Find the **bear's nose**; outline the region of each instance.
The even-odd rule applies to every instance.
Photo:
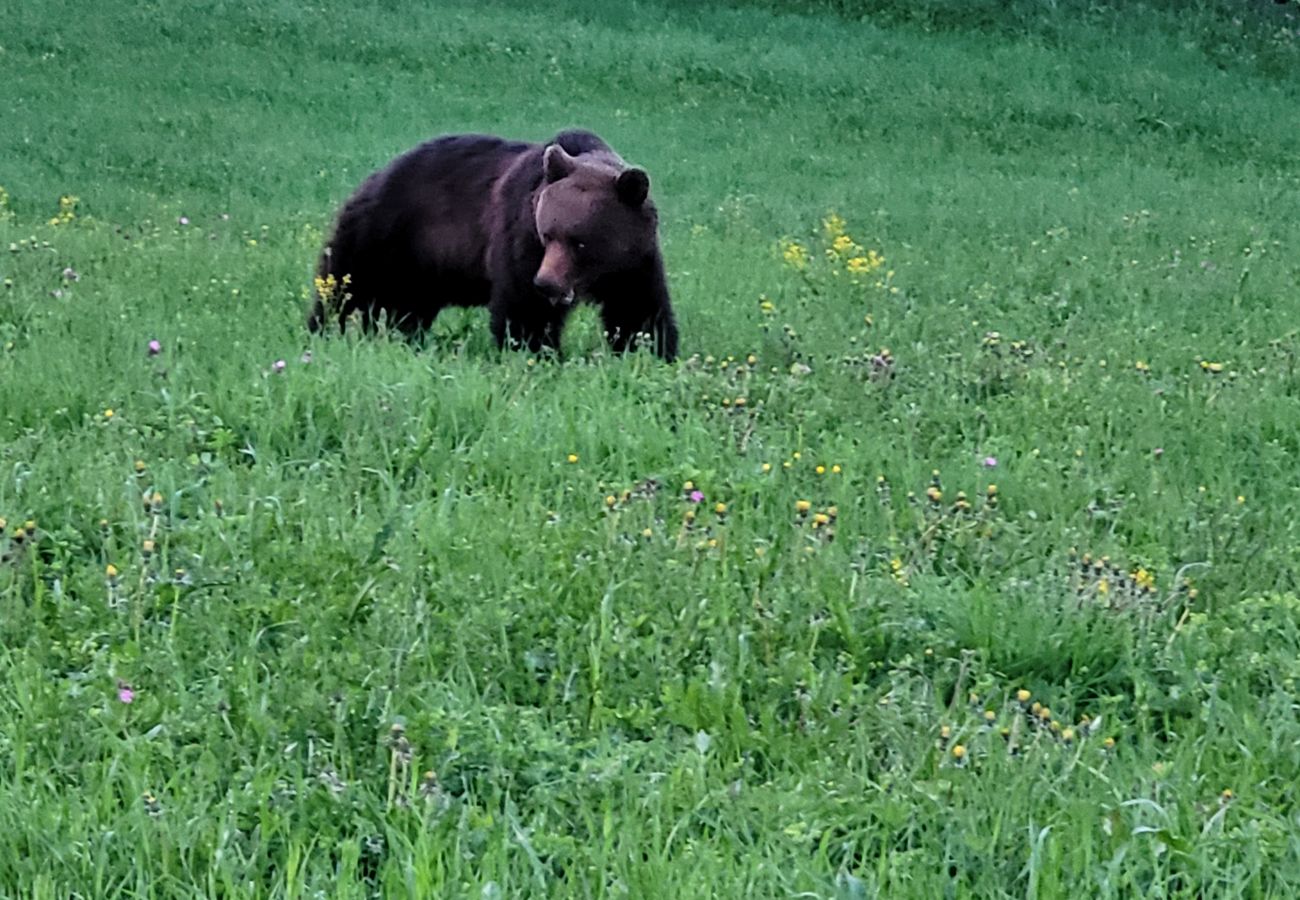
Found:
[[[550,296],[555,296],[560,295],[566,292],[566,288],[553,278],[548,275],[539,272],[534,279],[534,285],[542,292]]]

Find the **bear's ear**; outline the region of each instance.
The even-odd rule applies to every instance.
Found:
[[[576,166],[574,159],[558,144],[551,144],[544,150],[543,165],[544,175],[546,182],[551,183],[559,180],[572,173]]]
[[[647,174],[644,170],[637,168],[628,168],[620,173],[616,181],[616,193],[622,202],[633,207],[640,207],[646,200],[649,189],[649,179]]]

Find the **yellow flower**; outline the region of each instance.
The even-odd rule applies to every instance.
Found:
[[[834,474],[840,474],[842,470],[841,466],[837,464],[831,466],[831,472]]]
[[[797,242],[793,241],[784,241],[782,248],[782,256],[787,265],[797,270],[802,270],[806,268],[808,263],[808,256],[806,248]]]
[[[1028,690],[1023,688],[1017,691],[1017,701],[1023,704],[1028,703],[1031,698],[1031,692]]]
[[[846,234],[839,234],[833,240],[831,245],[833,250],[838,253],[842,254],[846,251],[854,247],[854,241]]]
[[[770,463],[763,463],[761,469],[762,473],[770,473],[772,466]]]
[[[811,508],[811,504],[809,500],[796,500],[795,507],[797,512],[801,514],[806,514]]]
[[[959,761],[963,760],[965,757],[967,752],[965,746],[958,744],[952,748],[952,754],[955,759]]]
[[[826,470],[825,465],[818,465],[815,469],[816,474],[821,475],[825,474]]]
[[[828,238],[834,239],[844,234],[846,225],[844,220],[837,213],[830,213],[823,221],[823,226]]]
[[[118,570],[116,566],[112,564],[107,564],[105,571],[106,577],[111,580],[116,578],[118,575]]]
[[[612,507],[617,503],[616,498],[612,495],[607,495],[604,500],[606,507]]]
[[[579,460],[579,455],[571,453],[567,457],[567,462],[571,464],[576,464]]]
[[[716,503],[714,508],[716,514],[721,515],[725,514],[727,511],[727,504],[720,502]]]
[[[114,417],[115,413],[113,409],[109,408],[104,411],[103,415],[105,419],[110,419]]]
[[[1116,742],[1113,737],[1108,737],[1104,739],[1103,744],[1104,749],[1108,750],[1112,750],[1115,746]]]

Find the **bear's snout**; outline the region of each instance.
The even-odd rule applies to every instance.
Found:
[[[575,301],[575,292],[573,288],[564,285],[539,271],[534,280],[535,287],[548,298],[553,306],[570,305]]]
[[[549,299],[552,305],[571,305],[574,301],[576,287],[572,262],[559,243],[553,243],[547,247],[541,264],[533,280],[534,286]]]

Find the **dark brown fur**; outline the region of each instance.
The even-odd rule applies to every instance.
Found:
[[[649,181],[643,170],[627,166],[600,138],[586,131],[567,131],[546,144],[515,142],[485,135],[449,135],[418,146],[368,178],[344,206],[317,268],[321,279],[333,276],[342,300],[334,311],[318,300],[307,323],[316,332],[336,310],[341,326],[354,311],[368,329],[380,312],[408,334],[426,329],[445,306],[489,306],[494,339],[536,351],[557,346],[575,296],[598,303],[610,345],[618,351],[631,349],[642,334],[650,335],[656,352],[668,360],[676,357],[678,337],[658,244],[656,207],[648,196]]]

